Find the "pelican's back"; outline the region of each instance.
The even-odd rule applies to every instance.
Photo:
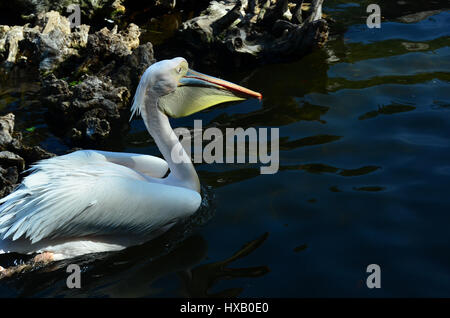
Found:
[[[87,237],[97,239],[108,238],[109,242],[114,242],[115,237],[131,237],[135,238],[128,244],[142,243],[160,229],[166,228],[180,219],[189,216],[198,209],[201,199],[197,192],[187,189],[164,184],[142,172],[123,165],[114,163],[105,159],[104,153],[93,151],[78,151],[70,154],[40,161],[30,169],[31,174],[27,176],[16,190],[0,201],[0,239],[8,241],[9,251],[25,252],[14,249],[14,242],[22,242],[28,240],[30,244],[28,252],[34,252],[32,246],[41,241],[62,240],[66,241],[83,239]]]

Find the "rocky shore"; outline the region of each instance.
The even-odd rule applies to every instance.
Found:
[[[48,109],[50,124],[65,128],[60,132],[65,135],[76,145],[94,144],[108,137],[113,126],[119,125],[122,112],[128,106],[131,92],[136,86],[143,71],[154,62],[152,43],[139,44],[140,31],[138,26],[131,24],[123,31],[118,31],[116,26],[110,30],[106,28],[89,35],[90,26],[80,25],[72,31],[69,20],[56,11],[39,14],[35,26],[0,26],[0,52],[4,53],[3,67],[38,68],[41,85],[41,95],[42,105]]]

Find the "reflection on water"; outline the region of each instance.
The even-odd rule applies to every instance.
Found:
[[[242,292],[243,288],[231,288],[217,292],[212,294],[208,292],[219,279],[225,279],[229,280],[234,278],[247,277],[259,277],[268,273],[270,269],[266,266],[261,266],[242,268],[229,268],[228,266],[239,259],[246,257],[264,243],[268,236],[268,233],[266,233],[259,238],[245,244],[241,249],[236,252],[231,256],[224,260],[205,264],[197,267],[188,272],[184,273],[184,277],[185,291],[182,296],[189,297],[236,297]]]
[[[390,115],[397,113],[411,111],[415,109],[416,109],[416,107],[409,105],[386,105],[388,106],[383,106],[379,107],[379,109],[375,111],[371,111],[364,114],[359,117],[360,120],[364,120],[366,119],[373,118],[381,114]]]
[[[165,253],[160,250],[164,245],[160,238],[149,244],[128,249],[126,253],[104,254],[89,255],[70,260],[61,261],[42,268],[35,268],[31,271],[24,272],[2,280],[1,296],[45,296],[49,293],[54,296],[75,297],[83,296],[98,297],[148,297],[159,295],[189,297],[236,297],[243,291],[242,287],[229,288],[215,292],[209,292],[219,280],[232,280],[236,278],[259,277],[269,273],[268,266],[262,266],[239,268],[229,268],[230,264],[256,250],[266,240],[268,233],[257,239],[249,242],[231,256],[224,260],[198,265],[207,258],[208,247],[206,241],[199,235],[188,236],[172,249]],[[69,290],[65,285],[67,274],[65,270],[68,265],[75,263],[82,267],[82,289]],[[158,287],[160,279],[164,281],[164,277],[169,277],[178,284],[172,291],[165,286]]]
[[[65,286],[64,263],[55,264],[56,270],[40,269],[0,284],[0,295],[49,296],[270,296],[306,297],[323,296],[450,296],[450,259],[448,251],[450,132],[448,126],[450,115],[449,12],[441,10],[448,5],[443,1],[379,1],[384,19],[380,30],[367,29],[365,8],[371,1],[326,0],[324,12],[334,19],[332,36],[326,47],[295,63],[268,65],[249,71],[229,70],[215,74],[263,93],[263,103],[255,101],[224,105],[187,118],[173,120],[172,125],[193,128],[193,119],[203,119],[203,127],[280,127],[280,171],[274,175],[260,175],[258,164],[196,164],[202,184],[214,194],[215,214],[201,219],[182,240],[169,235],[147,245],[97,259],[83,258],[76,261],[83,264],[85,289],[70,292]],[[15,111],[20,119],[18,127],[31,142],[38,142],[52,151],[63,153],[64,145],[48,131],[35,103],[32,88],[22,90],[17,83],[9,86],[2,84],[0,91],[2,111]],[[159,154],[140,120],[134,120],[128,133],[111,150]],[[365,268],[372,263],[380,264],[382,273],[382,290],[369,290],[361,283],[366,277]],[[168,249],[163,248],[170,241],[178,242]],[[37,126],[31,134],[24,129]]]

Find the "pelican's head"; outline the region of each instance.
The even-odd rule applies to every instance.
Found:
[[[246,99],[251,97],[261,99],[262,95],[259,93],[229,82],[194,71],[189,69],[187,61],[184,58],[178,57],[170,60],[163,60],[153,64],[146,70],[142,76],[136,91],[132,108],[132,116],[136,113],[141,113],[146,104],[146,97],[157,99],[156,107],[165,114],[172,117],[184,117],[215,105],[226,102]]]

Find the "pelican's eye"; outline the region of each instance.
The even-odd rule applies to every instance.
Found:
[[[180,65],[176,70],[179,75],[182,71],[182,67]]]

